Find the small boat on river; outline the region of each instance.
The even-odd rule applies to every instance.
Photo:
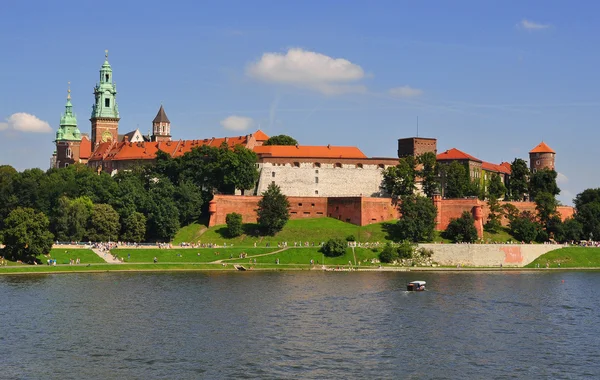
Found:
[[[426,282],[424,281],[413,281],[407,283],[407,291],[424,291],[425,289]]]

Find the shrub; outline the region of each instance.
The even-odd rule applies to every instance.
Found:
[[[228,232],[229,237],[236,237],[241,235],[243,230],[242,227],[242,215],[234,212],[235,213],[230,213],[226,215],[226,221]]]
[[[390,243],[387,243],[383,249],[379,254],[379,260],[383,263],[391,263],[398,259],[398,254],[397,250],[393,247],[392,247]]]
[[[356,240],[354,236],[355,235],[349,235],[346,237],[346,241],[351,242],[355,242]]]
[[[433,250],[425,248],[420,248],[419,247],[418,252],[421,257],[428,258],[432,257],[433,253]]]
[[[324,255],[328,257],[336,257],[344,255],[346,251],[347,243],[342,240],[343,239],[336,238],[332,239],[329,239],[324,245],[321,250]]]
[[[415,252],[415,245],[414,245],[408,241],[403,241],[397,249],[398,257],[402,259],[409,259],[413,257],[413,253]]]
[[[450,239],[454,242],[462,242],[471,243],[477,240],[478,236],[477,231],[474,225],[474,218],[469,211],[464,211],[460,218],[452,219],[447,228],[445,232],[445,237]]]

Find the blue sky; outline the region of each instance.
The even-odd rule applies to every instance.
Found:
[[[600,3],[589,1],[277,1],[70,1],[54,2],[22,0],[0,4],[3,25],[0,36],[0,164],[10,164],[20,170],[31,167],[47,168],[54,147],[52,142],[65,102],[67,82],[71,81],[73,103],[81,131],[89,133],[92,92],[107,48],[117,87],[122,133],[138,128],[146,134],[162,101],[171,122],[174,139],[204,138],[248,134],[260,128],[269,135],[289,134],[305,145],[356,145],[369,156],[394,157],[397,138],[415,136],[418,117],[420,136],[438,138],[438,152],[455,147],[489,162],[512,161],[515,157],[528,158],[528,151],[543,140],[556,151],[562,202],[568,205],[576,194],[589,187],[599,187],[600,170],[595,147],[600,140],[599,109],[600,25],[597,21]]]

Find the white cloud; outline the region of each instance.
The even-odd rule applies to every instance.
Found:
[[[413,88],[407,85],[399,87],[389,89],[389,94],[396,97],[401,97],[406,98],[417,97],[423,94],[423,92],[421,89]]]
[[[227,130],[240,131],[246,130],[250,128],[255,124],[252,118],[233,115],[226,118],[219,123]]]
[[[517,26],[524,29],[531,30],[540,30],[549,28],[552,25],[548,24],[544,24],[538,23],[525,19],[523,19]]]
[[[50,126],[48,122],[41,120],[35,116],[31,114],[25,113],[14,113],[6,119],[8,123],[0,123],[0,130],[8,130],[24,132],[39,133],[48,133],[52,132],[52,128]]]
[[[265,53],[258,61],[248,65],[246,71],[247,75],[258,80],[270,83],[287,84],[310,89],[330,95],[352,92],[365,92],[366,88],[362,85],[348,84],[364,78],[365,74],[361,67],[343,58],[333,58],[326,55],[297,48],[290,48],[286,54],[276,53]]]
[[[568,182],[569,180],[567,176],[559,172],[557,172],[557,177],[556,182],[559,184],[564,184]]]

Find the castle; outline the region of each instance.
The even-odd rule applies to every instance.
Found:
[[[249,135],[191,140],[173,140],[170,121],[162,104],[152,122],[152,134],[144,135],[138,129],[119,135],[119,111],[116,97],[117,91],[107,53],[100,69],[99,81],[94,88],[94,102],[91,115],[91,136],[79,130],[74,112],[69,88],[64,113],[61,118],[55,141],[56,148],[50,165],[59,169],[78,162],[112,174],[142,163],[153,163],[159,149],[173,157],[181,156],[197,147],[226,145],[232,148],[239,144],[257,153],[259,179],[254,189],[247,191],[238,190],[234,196],[216,195],[208,208],[211,214],[210,225],[223,224],[226,212],[241,212],[245,222],[256,221],[255,211],[259,196],[273,182],[290,198],[292,218],[328,216],[361,225],[398,218],[398,211],[381,186],[385,169],[397,165],[399,158],[420,155],[427,152],[435,153],[438,163],[457,161],[465,165],[471,178],[485,187],[493,174],[498,174],[506,184],[510,181],[511,165],[506,162],[495,164],[483,161],[455,148],[437,154],[437,139],[418,137],[402,138],[398,140],[397,157],[368,157],[357,147],[331,146],[266,146],[262,144],[269,138],[261,129]],[[478,200],[459,200],[464,204],[452,206],[452,210],[442,214],[445,181],[442,175],[440,179],[442,193],[435,202],[438,207],[438,229],[444,229],[451,217],[459,216],[463,209],[473,211],[479,206],[478,216],[485,215]],[[554,169],[555,152],[543,142],[529,152],[531,172],[546,168]]]

